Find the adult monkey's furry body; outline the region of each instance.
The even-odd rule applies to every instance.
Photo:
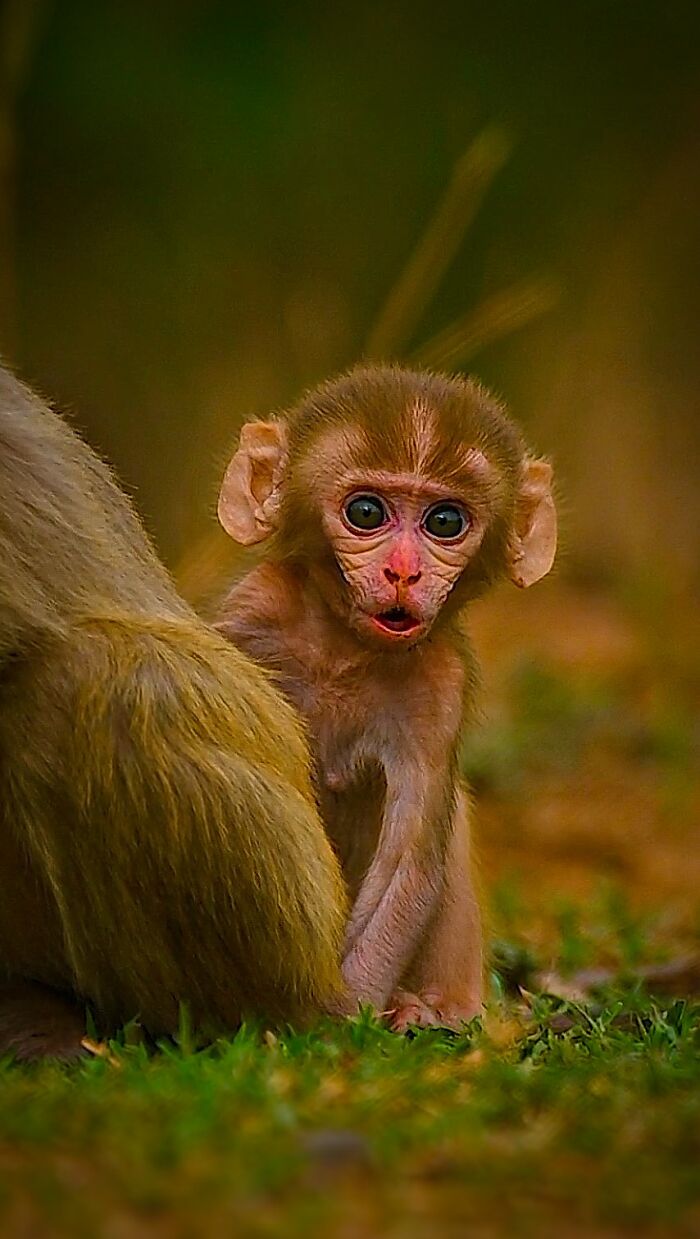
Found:
[[[473,698],[473,662],[459,612],[499,576],[530,586],[551,568],[557,542],[550,464],[531,458],[518,431],[498,403],[474,382],[395,367],[361,367],[308,393],[296,408],[272,421],[246,425],[222,487],[219,511],[224,528],[243,545],[269,540],[268,560],[236,585],[223,606],[219,627],[238,646],[278,673],[280,685],[310,724],[324,821],[342,862],[354,904],[346,933],[343,970],[350,1010],[360,999],[390,1010],[397,1030],[413,1023],[459,1025],[481,1007],[482,953],[479,907],[473,880],[466,795],[458,777],[459,741]]]
[[[305,1017],[327,1006],[336,990],[343,907],[340,878],[310,792],[306,747],[295,714],[256,666],[201,623],[176,592],[126,499],[106,468],[70,428],[6,371],[0,370],[0,1049],[25,1058],[79,1052],[86,1001],[104,1030],[137,1016],[153,1035],[175,1032],[182,1002],[198,1026],[229,1031],[248,1013],[274,1020]]]

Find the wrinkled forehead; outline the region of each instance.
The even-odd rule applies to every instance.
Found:
[[[370,418],[363,419],[363,424],[326,424],[305,438],[303,449],[298,454],[297,467],[302,474],[303,484],[316,494],[335,494],[350,485],[372,484],[380,475],[389,474],[405,479],[407,487],[425,482],[441,487],[453,494],[468,496],[476,492],[488,498],[501,489],[502,479],[496,462],[489,458],[488,449],[477,442],[467,426],[446,426],[439,411],[420,399],[413,399],[391,419],[379,418],[374,426]]]

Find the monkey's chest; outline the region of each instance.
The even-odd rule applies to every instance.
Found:
[[[380,831],[386,794],[385,763],[386,749],[394,729],[389,721],[360,695],[349,693],[347,687],[329,680],[324,683],[297,682],[289,696],[306,721],[310,740],[319,805],[326,830],[338,856],[353,898],[375,851]]]
[[[305,720],[310,736],[316,765],[324,785],[335,791],[343,790],[363,778],[363,772],[367,766],[382,766],[388,740],[394,729],[384,710],[378,707],[379,693],[359,690],[351,675],[315,674],[315,669],[298,667],[298,674],[282,677],[283,691]]]

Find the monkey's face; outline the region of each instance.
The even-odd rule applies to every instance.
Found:
[[[343,579],[348,622],[366,639],[386,645],[412,645],[427,634],[483,539],[483,521],[465,497],[436,483],[405,475],[373,472],[345,479],[332,498],[328,496],[322,506],[324,529]]]
[[[305,567],[340,620],[375,644],[404,647],[421,640],[438,620],[480,593],[493,581],[507,574],[520,588],[533,584],[551,569],[556,547],[556,520],[549,463],[529,457],[519,433],[502,410],[479,386],[466,380],[390,367],[361,367],[318,388],[284,418],[246,424],[225,476],[219,500],[219,518],[231,537],[246,546],[274,537],[273,555]]]

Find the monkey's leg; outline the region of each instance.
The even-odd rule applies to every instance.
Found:
[[[439,906],[414,959],[392,1001],[391,1027],[397,1031],[404,1031],[409,1025],[451,1027],[456,1029],[482,1011],[483,953],[481,917],[472,869],[467,799],[464,790],[459,789],[449,848],[445,863],[445,883]]]
[[[27,1062],[48,1058],[69,1061],[81,1057],[84,1051],[81,1043],[86,1034],[85,1010],[63,994],[34,982],[19,980],[0,981],[0,1057],[11,1053],[18,1061]]]

